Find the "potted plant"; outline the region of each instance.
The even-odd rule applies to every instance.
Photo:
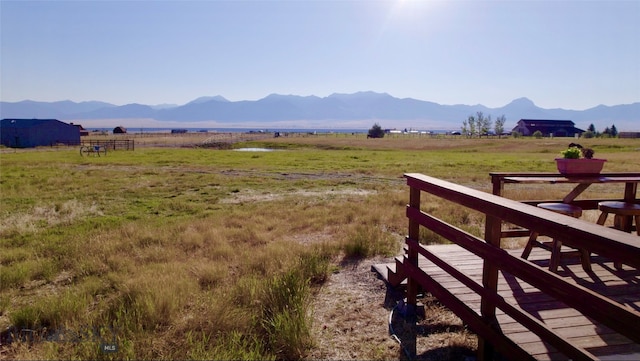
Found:
[[[605,159],[601,159],[593,158],[594,152],[592,148],[584,148],[579,144],[571,143],[568,148],[561,152],[562,157],[556,159],[558,171],[562,174],[599,174],[604,166]]]

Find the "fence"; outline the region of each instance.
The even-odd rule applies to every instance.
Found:
[[[104,147],[109,150],[131,150],[131,151],[135,150],[135,141],[128,139],[113,139],[109,140],[87,140],[81,142],[81,146],[91,146],[89,147],[97,146]]]

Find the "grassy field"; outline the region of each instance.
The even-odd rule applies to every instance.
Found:
[[[103,157],[81,157],[76,148],[46,148],[34,150],[0,150],[0,329],[3,333],[0,358],[13,359],[294,359],[309,357],[320,341],[312,337],[311,301],[330,276],[347,261],[399,254],[407,225],[404,209],[409,193],[402,177],[404,172],[418,172],[490,191],[489,171],[555,171],[554,159],[573,139],[503,139],[401,138],[367,139],[361,136],[320,136],[272,138],[234,144],[234,148],[265,147],[275,151],[253,152],[214,149],[198,146],[203,140],[192,137],[175,147],[164,141],[162,146],[137,146],[135,151],[114,151]],[[580,143],[594,149],[597,157],[608,159],[604,171],[640,171],[640,140],[618,139],[584,139]],[[476,234],[482,233],[482,216],[443,205],[439,211],[449,221]],[[567,193],[559,186],[552,191],[530,188],[510,190],[507,196],[519,199],[542,193],[547,198]],[[370,358],[401,358],[397,350],[367,355],[368,344],[353,344]],[[118,345],[113,354],[100,349],[100,344]],[[441,241],[425,233],[424,242]],[[593,192],[608,192],[596,187]]]

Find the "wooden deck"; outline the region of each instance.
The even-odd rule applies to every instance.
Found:
[[[499,271],[498,294],[540,320],[564,338],[584,348],[600,359],[619,360],[640,360],[640,345],[558,301],[527,283],[503,271]],[[582,286],[636,310],[640,310],[640,271],[626,266],[621,270],[616,270],[611,261],[592,254],[592,273],[585,272],[582,268],[579,259],[563,259],[557,273],[568,281]],[[567,359],[533,333],[497,309],[497,316],[502,332],[536,359]],[[426,246],[429,250],[477,282],[482,282],[482,259],[456,244]],[[419,267],[480,315],[480,296],[425,258],[420,256]],[[550,252],[535,247],[528,260],[542,267],[548,267]],[[395,271],[396,264],[378,264],[371,267],[386,281],[390,270]],[[522,254],[522,249],[515,249],[508,252],[518,257]]]

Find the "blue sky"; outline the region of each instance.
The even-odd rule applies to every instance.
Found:
[[[640,101],[640,1],[322,1],[40,1],[1,1],[0,6],[0,98],[4,101],[102,100],[116,104],[183,104],[201,96],[221,95],[230,100],[257,100],[272,93],[321,96],[369,90],[445,104],[480,104],[499,108],[516,98],[527,97],[543,108],[587,109],[599,105],[627,104]]]

